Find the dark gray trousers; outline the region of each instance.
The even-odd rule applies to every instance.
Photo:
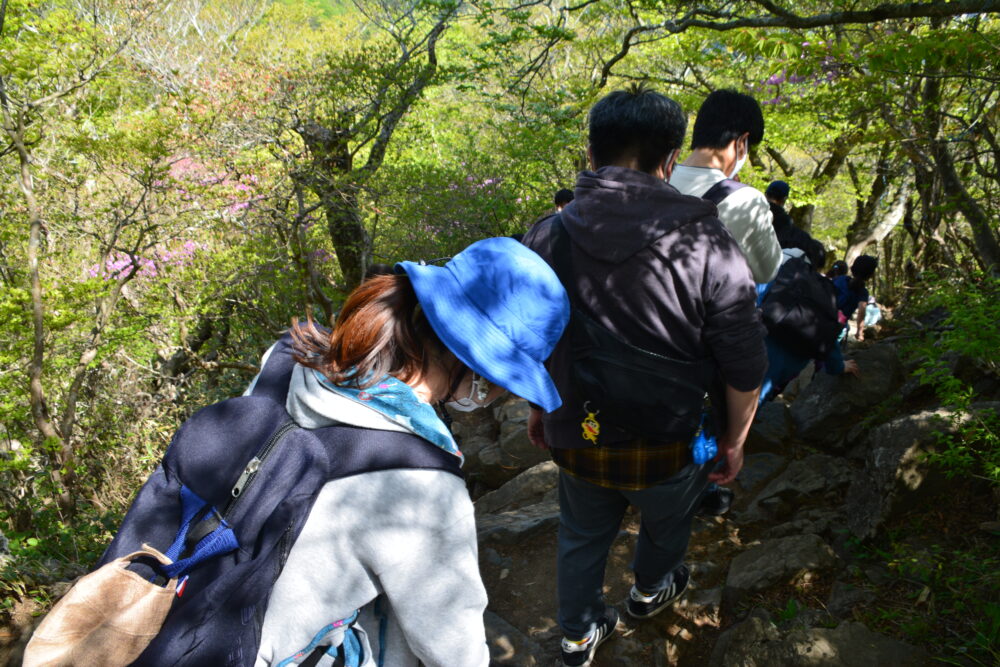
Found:
[[[558,534],[558,621],[567,638],[576,639],[584,637],[599,623],[605,613],[603,590],[605,568],[610,547],[618,533],[623,516],[630,503],[641,511],[641,525],[632,566],[637,587],[648,594],[670,585],[674,571],[683,563],[690,537],[693,516],[707,483],[707,476],[713,465],[690,464],[669,480],[639,491],[627,491],[604,488],[578,478],[560,469],[559,487],[560,507],[560,524]]]

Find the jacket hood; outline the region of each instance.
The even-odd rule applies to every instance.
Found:
[[[660,237],[689,222],[718,214],[715,205],[699,198],[683,195],[670,185],[650,174],[622,167],[605,166],[595,172],[585,171],[578,176],[574,199],[562,212],[563,223],[569,235],[579,248],[595,259],[616,264],[622,263]]]

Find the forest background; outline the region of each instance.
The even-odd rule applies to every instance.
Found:
[[[730,86],[753,94],[765,109],[766,135],[741,177],[761,189],[776,177],[789,181],[794,221],[825,243],[832,258],[880,257],[873,293],[896,311],[944,306],[953,334],[913,343],[925,378],[953,405],[970,405],[971,390],[942,371],[941,355],[958,350],[995,372],[998,362],[1000,123],[1000,1],[881,2],[593,0],[0,0],[0,541],[6,549],[0,581],[1,612],[27,597],[46,598],[45,584],[88,567],[103,550],[134,492],[161,456],[178,424],[199,407],[243,391],[262,353],[291,321],[308,313],[327,322],[370,263],[445,257],[480,238],[520,232],[551,208],[551,197],[585,167],[586,111],[602,94],[642,80],[694,111],[711,90]],[[1000,448],[995,421],[946,449],[941,461],[953,474],[1000,480]]]

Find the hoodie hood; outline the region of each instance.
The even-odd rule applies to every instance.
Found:
[[[578,176],[574,200],[561,211],[563,223],[570,237],[585,253],[598,260],[615,264],[622,263],[660,237],[689,222],[718,214],[713,203],[694,197],[683,195],[667,183],[650,174],[622,167],[606,166],[594,171],[584,171]]]
[[[296,364],[293,370],[285,407],[297,425],[307,429],[341,425],[372,429],[412,433],[463,460],[462,456],[453,437],[432,406],[418,398],[409,386],[389,375],[365,390],[334,385],[319,371]]]

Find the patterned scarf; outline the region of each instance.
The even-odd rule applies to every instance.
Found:
[[[442,449],[458,457],[464,464],[464,458],[447,426],[443,423],[432,406],[420,399],[409,385],[389,375],[366,389],[339,386],[333,383],[319,371],[314,369],[315,376],[326,388],[341,396],[374,410],[388,419]]]

